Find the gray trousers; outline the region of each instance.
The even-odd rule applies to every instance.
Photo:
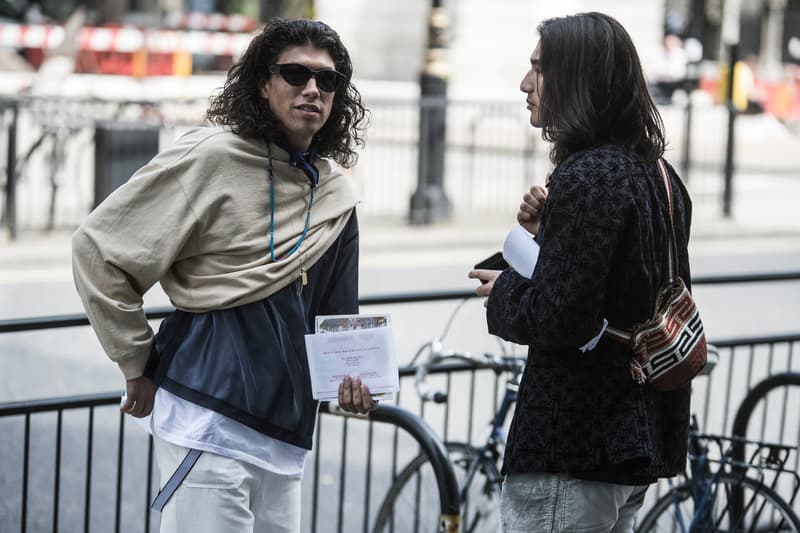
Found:
[[[534,473],[530,474],[516,474],[507,476],[503,484],[501,500],[502,532],[507,533],[553,533],[570,532],[593,533],[629,533],[633,531],[635,515],[643,503],[648,486],[633,486],[583,480],[562,474]]]

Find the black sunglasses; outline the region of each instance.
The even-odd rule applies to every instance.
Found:
[[[286,64],[274,64],[270,66],[270,72],[280,74],[283,79],[289,84],[293,86],[302,86],[306,85],[309,79],[313,77],[317,81],[317,85],[320,90],[327,92],[335,92],[343,87],[346,81],[344,75],[334,70],[330,69],[313,70],[301,64],[293,63]]]

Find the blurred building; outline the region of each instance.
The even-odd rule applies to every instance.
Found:
[[[0,38],[9,47],[18,39],[17,48],[34,67],[40,65],[54,40],[64,33],[56,27],[81,5],[85,11],[85,29],[80,34],[81,49],[76,64],[77,72],[104,72],[144,76],[226,70],[246,46],[252,34],[271,16],[312,16],[330,23],[340,34],[350,50],[360,79],[400,82],[412,85],[418,81],[426,46],[431,0],[108,0],[7,0],[0,2],[0,16],[10,23],[0,23]],[[473,97],[515,98],[520,78],[527,68],[528,58],[536,41],[536,27],[544,18],[597,9],[616,17],[631,33],[647,73],[651,75],[667,32],[701,43],[703,60],[714,63],[722,59],[720,38],[724,0],[562,0],[556,3],[549,0],[443,0],[449,20],[447,31],[447,56],[449,95]],[[784,65],[800,63],[800,0],[741,0],[741,28],[740,57],[759,57],[761,75],[782,75]]]
[[[792,39],[800,40],[800,0],[741,0],[739,57],[758,57],[762,67],[772,68],[781,63],[800,63],[800,54],[792,54]],[[665,5],[664,31],[676,34],[686,39],[695,38],[703,44],[703,59],[718,60],[723,54],[721,36],[724,0],[666,0]]]

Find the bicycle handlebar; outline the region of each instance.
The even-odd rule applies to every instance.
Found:
[[[418,396],[424,401],[432,401],[436,403],[445,403],[448,399],[448,393],[432,389],[425,381],[430,370],[434,366],[445,361],[459,361],[475,364],[477,368],[490,368],[498,372],[510,372],[516,375],[521,372],[524,362],[523,358],[496,355],[491,353],[477,355],[470,352],[450,350],[445,351],[440,338],[435,338],[422,346],[417,352],[411,362],[412,366],[423,352],[428,351],[428,355],[424,361],[416,365],[415,374],[415,388]],[[708,348],[708,360],[701,374],[706,376],[711,374],[719,360],[719,355],[717,347],[709,343]]]
[[[477,368],[490,368],[498,372],[506,371],[516,373],[520,372],[524,363],[524,359],[514,357],[500,356],[489,353],[477,355],[470,352],[449,350],[444,352],[440,339],[434,339],[421,347],[412,360],[412,364],[426,348],[429,352],[427,358],[421,363],[416,366],[415,375],[415,388],[418,395],[423,401],[432,401],[436,403],[445,403],[448,398],[448,393],[433,389],[425,382],[427,376],[433,366],[445,361],[460,361],[475,364]]]

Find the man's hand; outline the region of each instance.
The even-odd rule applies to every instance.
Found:
[[[503,271],[498,270],[474,269],[467,274],[469,278],[477,279],[481,281],[481,285],[476,288],[476,295],[488,298],[489,294],[490,294],[496,279]],[[485,301],[483,305],[487,305]]]
[[[517,215],[517,222],[521,225],[530,233],[534,235],[538,232],[541,214],[547,197],[547,189],[539,185],[533,185],[528,192],[523,195],[523,200],[520,205]]]
[[[368,387],[361,382],[360,377],[351,378],[347,374],[339,385],[338,394],[338,403],[341,408],[348,412],[365,414],[374,409],[378,406],[378,402],[372,398]]]
[[[151,413],[154,403],[154,399],[156,388],[152,381],[145,376],[128,380],[126,381],[126,390],[127,398],[120,408],[121,412],[128,414],[137,418],[141,418],[145,417]]]

